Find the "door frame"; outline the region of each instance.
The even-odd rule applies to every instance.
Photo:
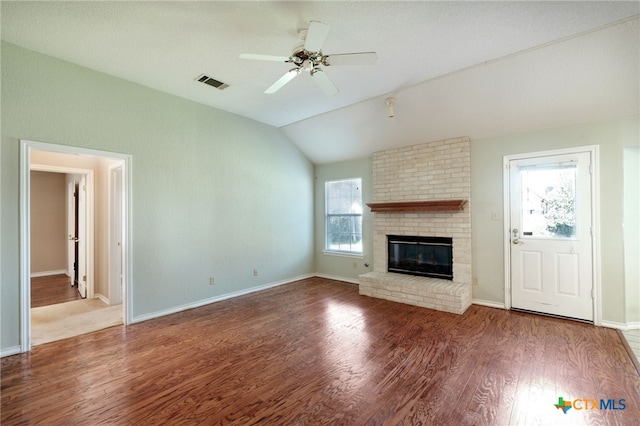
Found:
[[[503,234],[504,278],[504,297],[506,309],[511,309],[512,305],[511,294],[511,251],[510,214],[511,198],[509,188],[510,183],[509,162],[515,160],[521,160],[530,158],[581,153],[589,153],[591,157],[590,183],[591,187],[591,211],[593,227],[591,248],[593,288],[593,324],[600,327],[602,321],[601,286],[601,254],[600,231],[600,200],[599,145],[592,145],[570,148],[515,154],[503,156]]]
[[[75,155],[84,155],[117,159],[124,161],[123,210],[123,232],[127,246],[131,245],[132,226],[131,228],[132,172],[131,166],[132,160],[131,155],[42,142],[20,139],[19,178],[19,229],[20,233],[19,244],[20,261],[19,268],[20,294],[20,353],[31,351],[31,322],[30,307],[31,303],[30,290],[30,270],[31,266],[30,255],[30,188],[31,150],[47,151]],[[125,295],[123,299],[123,321],[125,325],[131,324],[133,316],[132,283],[132,257],[131,250],[125,250],[124,259]]]
[[[79,214],[84,214],[85,220],[86,235],[84,247],[84,254],[78,254],[86,259],[86,274],[87,278],[86,283],[87,289],[85,298],[90,299],[94,298],[94,244],[95,240],[94,229],[95,212],[94,211],[94,171],[90,169],[86,169],[48,165],[44,164],[30,164],[30,171],[40,171],[85,176],[86,180],[86,199],[84,212],[79,212]],[[67,271],[70,273],[73,281],[73,271]],[[29,193],[30,191],[30,181],[29,183]]]

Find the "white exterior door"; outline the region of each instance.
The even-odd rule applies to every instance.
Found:
[[[591,156],[589,152],[527,158],[509,161],[509,212],[511,291],[511,307],[515,308],[585,320],[593,321],[593,294],[592,251],[593,229],[591,203],[592,192],[591,183]]]

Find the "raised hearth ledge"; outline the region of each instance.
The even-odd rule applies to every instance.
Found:
[[[452,281],[426,277],[421,277],[403,274],[391,273],[370,272],[359,276],[359,294],[366,296],[377,298],[458,314],[463,314],[471,304],[472,296],[471,284],[460,283]]]
[[[372,212],[389,213],[400,212],[431,211],[462,211],[468,200],[457,199],[452,200],[442,200],[420,201],[398,202],[367,203]]]

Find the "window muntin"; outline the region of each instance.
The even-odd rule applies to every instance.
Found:
[[[362,254],[362,193],[361,178],[355,178],[325,182],[325,204],[326,208],[325,221],[325,250],[332,252],[358,254]]]

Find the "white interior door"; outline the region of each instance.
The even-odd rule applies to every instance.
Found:
[[[69,181],[67,184],[67,232],[68,236],[67,247],[67,275],[71,277],[70,284],[72,287],[74,284],[75,258],[75,237],[76,233],[75,228],[75,219],[76,215],[75,210],[75,182]]]
[[[86,225],[86,176],[82,175],[79,182],[77,193],[78,204],[77,213],[77,242],[78,246],[77,257],[78,283],[78,292],[82,298],[87,298],[87,253],[86,238],[87,234]]]
[[[586,320],[593,321],[592,235],[593,229],[591,209],[591,157],[589,152],[578,153],[510,160],[509,164],[511,305],[515,308]]]

